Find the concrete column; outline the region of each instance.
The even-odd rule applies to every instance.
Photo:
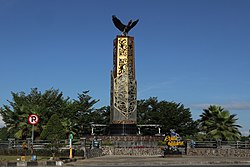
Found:
[[[141,135],[140,127],[138,127],[138,134]]]
[[[95,127],[91,126],[91,135],[94,135],[94,128]]]

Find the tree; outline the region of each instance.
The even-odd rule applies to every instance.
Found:
[[[236,124],[237,119],[235,114],[230,115],[229,111],[225,110],[221,106],[211,105],[208,108],[203,110],[204,111],[200,116],[199,122],[200,130],[206,134],[208,138],[216,140],[236,140],[240,139],[241,135],[241,134],[238,128],[241,128],[241,126]]]
[[[11,106],[5,105],[0,108],[0,113],[2,116],[7,128],[9,133],[14,133],[15,138],[21,139],[25,139],[31,136],[31,125],[28,124],[28,116],[31,114],[36,114],[40,117],[40,122],[35,127],[35,137],[39,137],[44,125],[46,125],[50,117],[56,112],[61,118],[67,110],[68,99],[64,99],[62,92],[59,92],[59,90],[50,89],[45,91],[43,94],[37,88],[33,88],[27,96],[24,92],[17,93],[11,92],[14,101],[8,101]]]
[[[109,106],[105,106],[100,108],[95,110],[95,111],[91,113],[91,117],[93,121],[94,119],[93,123],[102,124],[106,124],[107,126],[110,122],[110,108]],[[106,127],[98,127],[100,128],[96,128],[95,131],[98,134],[108,134],[108,128]]]
[[[0,140],[7,140],[9,138],[13,138],[14,137],[13,133],[8,133],[8,129],[6,127],[2,127],[1,129],[0,127]]]
[[[58,115],[57,114],[53,114],[55,115],[52,115],[42,132],[40,137],[41,137],[42,140],[49,140],[51,143],[50,147],[51,147],[53,158],[55,158],[55,156],[58,152],[59,147],[61,146],[60,141],[60,140],[65,139],[66,139],[66,132],[62,124]]]
[[[146,100],[139,100],[137,104],[138,104],[137,110],[138,114],[138,124],[160,124],[162,127],[162,132],[164,133],[169,132],[170,129],[175,129],[181,136],[194,135],[197,131],[197,124],[196,122],[192,120],[191,113],[189,108],[185,108],[183,104],[173,102],[161,101],[159,102],[156,97],[150,98]],[[146,132],[146,133],[150,134],[150,131]]]
[[[71,100],[68,109],[68,111],[64,116],[63,124],[66,128],[69,134],[69,132],[71,132],[78,137],[84,136],[82,135],[84,134],[90,134],[91,132],[91,122],[95,122],[96,121],[94,116],[95,116],[94,112],[97,110],[93,107],[99,100],[92,99],[92,97],[88,95],[89,91],[84,91],[80,94],[78,94],[78,99],[74,99],[72,102]]]
[[[66,132],[62,124],[58,115],[57,114],[53,114],[55,115],[52,115],[47,124],[43,130],[40,137],[41,137],[41,139],[45,140],[56,141],[64,139],[66,139]]]
[[[28,124],[28,116],[31,114],[37,114],[40,119],[39,123],[35,127],[35,138],[39,137],[45,126],[53,114],[57,114],[62,121],[63,126],[68,134],[71,132],[78,137],[80,137],[84,134],[89,134],[91,131],[90,124],[91,122],[100,123],[107,121],[107,113],[109,112],[107,107],[103,107],[99,109],[95,109],[94,105],[99,101],[94,99],[88,95],[89,91],[84,91],[80,94],[78,94],[78,99],[71,101],[69,97],[65,98],[63,97],[63,93],[58,90],[52,89],[47,90],[43,93],[39,92],[37,88],[33,88],[27,96],[24,92],[17,93],[11,92],[14,101],[8,101],[10,105],[5,105],[0,108],[0,113],[2,116],[6,126],[7,132],[11,134],[15,134],[15,138],[21,139],[25,139],[31,136],[31,125]]]

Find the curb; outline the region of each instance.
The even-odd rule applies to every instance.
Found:
[[[73,158],[71,159],[67,159],[59,161],[45,161],[41,162],[35,161],[27,161],[21,162],[23,161],[15,162],[0,162],[0,167],[10,167],[14,166],[12,167],[21,166],[19,167],[26,166],[24,167],[29,166],[62,166],[67,163],[74,162],[78,161],[76,160],[81,160],[86,158]]]
[[[41,162],[31,161],[29,162],[0,162],[0,167],[11,167],[22,166],[20,167],[25,166],[25,167],[28,166],[63,166],[64,164],[64,162],[62,161],[49,161]]]

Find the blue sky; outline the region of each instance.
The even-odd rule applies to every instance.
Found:
[[[175,101],[191,109],[194,119],[198,118],[204,108],[212,104],[220,105],[232,113],[237,114],[239,124],[244,127],[240,130],[248,136],[250,127],[250,79],[249,75],[250,67],[250,0],[130,0],[124,1],[110,0],[106,1],[98,0],[40,0],[36,1],[30,0],[0,0],[0,106],[8,104],[7,100],[11,100],[11,91],[16,92],[23,91],[29,93],[30,89],[36,87],[42,91],[53,88],[61,90],[65,96],[75,99],[79,93],[85,90],[90,90],[90,95],[95,99],[101,99],[96,108],[109,104],[110,88],[110,71],[112,67],[112,40],[121,33],[114,27],[110,17],[114,14],[124,22],[139,18],[140,20],[136,27],[130,31],[130,35],[135,37],[136,75],[138,86],[138,99],[146,99],[150,97],[156,97],[160,100]]]

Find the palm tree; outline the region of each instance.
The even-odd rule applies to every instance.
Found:
[[[241,134],[238,128],[241,128],[241,126],[236,124],[237,119],[235,114],[230,115],[229,111],[225,110],[220,106],[212,105],[202,111],[205,111],[200,115],[201,119],[199,120],[200,124],[200,129],[207,134],[207,137],[211,139],[219,140],[235,140],[240,139],[241,135]]]

